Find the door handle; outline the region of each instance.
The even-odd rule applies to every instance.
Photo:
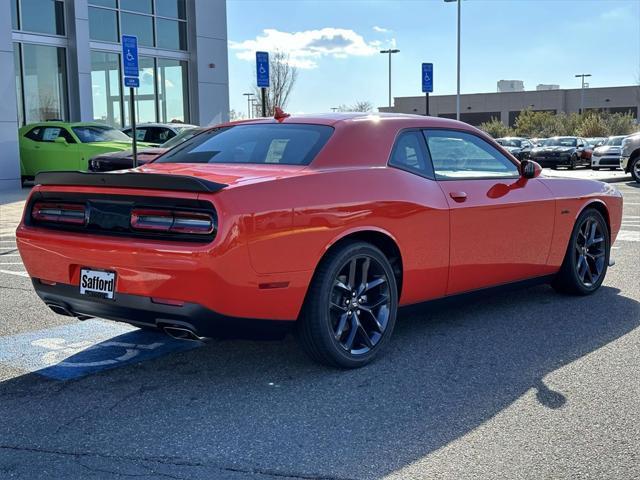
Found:
[[[467,196],[466,192],[458,191],[456,192],[450,192],[450,197],[457,202],[463,202],[466,200]]]

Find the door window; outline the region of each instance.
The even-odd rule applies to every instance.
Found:
[[[424,139],[421,133],[417,131],[406,131],[401,133],[398,137],[394,146],[389,163],[389,165],[421,175],[429,178],[433,178],[433,172],[428,152],[424,144]]]
[[[436,179],[445,180],[483,178],[519,178],[519,171],[517,166],[490,144],[479,137],[465,132],[444,130],[426,130],[425,134],[429,153],[432,161]]]
[[[145,142],[161,144],[176,135],[173,131],[168,128],[156,127],[150,127],[146,129],[146,134],[144,137]]]

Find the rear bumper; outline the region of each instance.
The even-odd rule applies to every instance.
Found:
[[[37,279],[32,279],[33,285],[39,297],[47,304],[61,307],[78,317],[96,317],[142,326],[162,328],[168,326],[177,326],[189,329],[201,337],[237,336],[247,333],[268,334],[281,332],[293,324],[288,321],[274,321],[231,317],[221,314],[199,304],[186,302],[181,305],[169,305],[155,302],[149,297],[125,294],[116,294],[115,300],[109,300],[81,295],[77,286],[64,284],[49,285],[42,283]]]

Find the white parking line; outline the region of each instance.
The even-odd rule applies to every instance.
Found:
[[[0,262],[0,265],[23,265],[23,263],[21,262],[10,262],[4,263]]]
[[[26,277],[28,277],[28,273],[27,272],[19,271],[12,271],[0,269],[0,273],[2,273],[19,276]]]

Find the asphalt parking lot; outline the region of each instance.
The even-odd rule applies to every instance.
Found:
[[[616,183],[625,200],[622,231],[611,253],[616,262],[598,293],[584,298],[561,296],[545,285],[401,316],[386,356],[358,371],[336,371],[312,364],[290,337],[280,341],[216,340],[203,346],[101,320],[82,322],[53,314],[36,298],[15,248],[14,230],[23,204],[17,197],[6,202],[0,211],[0,478],[97,478],[254,479],[503,478],[640,478],[640,185],[627,181]]]

